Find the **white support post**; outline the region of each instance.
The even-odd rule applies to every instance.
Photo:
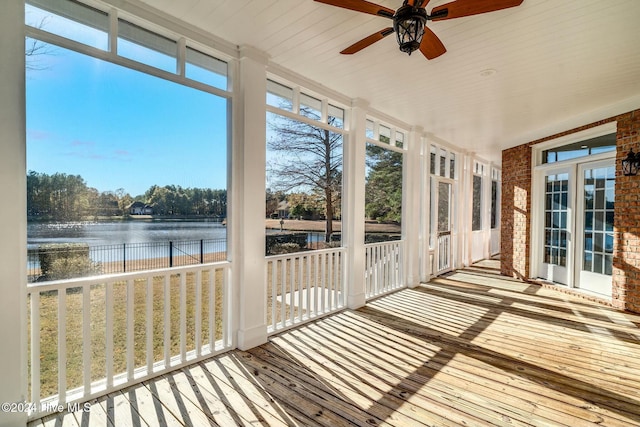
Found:
[[[26,310],[27,306],[26,291],[26,152],[25,105],[25,67],[24,6],[22,1],[4,1],[0,21],[0,79],[0,139],[2,146],[0,161],[0,199],[6,201],[0,211],[0,276],[0,341],[0,402],[17,403],[27,401],[27,379]],[[12,412],[1,411],[0,416],[0,427],[26,426],[27,418],[26,413],[20,411]]]
[[[430,279],[432,274],[430,238],[431,236],[431,186],[430,163],[430,151],[431,145],[427,138],[423,138],[421,143],[420,176],[420,197],[421,201],[420,210],[420,232],[421,238],[420,245],[420,255],[421,259],[420,270],[420,280],[425,283]]]
[[[357,99],[353,101],[350,117],[350,135],[344,146],[344,167],[346,172],[344,187],[343,230],[342,237],[347,250],[347,278],[346,282],[348,287],[347,304],[349,308],[354,309],[364,306],[366,302],[366,293],[364,276],[365,268],[365,249],[364,245],[365,233],[365,181],[366,133],[366,114],[368,105],[364,100]]]
[[[473,153],[470,153],[465,156],[462,180],[462,216],[463,232],[461,233],[463,250],[462,261],[462,265],[466,267],[471,265],[472,257],[473,233],[472,229],[473,211],[473,191],[474,159],[475,157]]]
[[[234,315],[234,323],[237,327],[237,345],[242,351],[264,343],[267,339],[265,269],[265,183],[266,147],[266,67],[268,59],[264,54],[251,47],[242,47],[235,76],[233,109],[231,119],[233,123],[231,181],[232,200],[231,213],[228,224],[230,234],[229,239],[232,245],[231,254],[234,281],[233,294],[234,302],[233,306],[237,311]]]
[[[405,241],[404,254],[404,273],[405,285],[412,288],[418,286],[420,282],[420,234],[419,232],[421,224],[420,218],[421,198],[421,183],[422,179],[421,172],[421,150],[423,129],[419,127],[415,127],[410,130],[407,151],[404,156],[403,175],[403,193],[402,210],[403,240]]]

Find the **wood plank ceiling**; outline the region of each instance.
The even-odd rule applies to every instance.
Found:
[[[499,161],[502,149],[635,109],[640,107],[640,0],[525,0],[521,6],[488,14],[430,23],[429,27],[441,38],[448,51],[441,57],[427,62],[419,52],[409,56],[400,52],[393,35],[353,56],[339,55],[339,51],[362,38],[389,25],[389,20],[305,0],[143,0],[151,7],[236,45],[250,45],[268,54],[272,63],[301,75],[351,98],[364,98],[375,109],[413,126],[420,126],[432,137],[480,154],[490,160]],[[381,0],[379,4],[395,9],[402,5],[402,0]],[[427,9],[443,4],[447,0],[432,0]]]

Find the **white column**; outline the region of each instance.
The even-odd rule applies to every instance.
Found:
[[[415,287],[419,285],[420,281],[420,235],[419,231],[421,226],[420,215],[422,182],[420,156],[421,150],[423,129],[419,127],[414,127],[410,132],[408,140],[407,151],[404,156],[403,175],[403,204],[402,217],[404,248],[404,273],[405,284],[410,287]]]
[[[474,161],[475,155],[471,153],[465,156],[465,160],[464,182],[462,191],[464,203],[464,228],[465,226],[464,239],[463,266],[469,266],[472,262],[473,238],[473,191]]]
[[[343,230],[342,237],[347,250],[347,281],[348,287],[347,304],[349,308],[354,309],[364,306],[366,301],[364,276],[365,266],[365,250],[364,246],[365,230],[365,187],[366,129],[366,114],[368,105],[365,101],[358,99],[353,101],[350,117],[350,134],[344,149],[344,168],[346,172],[345,181],[343,187]]]
[[[431,145],[428,139],[423,138],[421,145],[422,155],[421,160],[421,174],[420,178],[421,186],[421,208],[420,212],[421,224],[421,261],[420,280],[426,282],[430,279],[432,274],[431,261],[430,239],[431,233],[431,186],[430,163],[430,153]]]
[[[233,133],[231,146],[232,160],[230,185],[232,193],[231,216],[228,221],[234,288],[234,307],[237,311],[234,317],[237,328],[237,347],[245,350],[267,342],[265,271],[265,174],[266,152],[266,72],[267,56],[249,46],[240,49],[240,55],[235,74],[233,107],[231,116]]]
[[[4,201],[0,214],[0,319],[0,403],[11,402],[21,402],[27,400],[26,347],[26,204],[26,165],[25,92],[24,63],[25,53],[24,30],[24,2],[12,0],[3,3],[0,19],[0,100],[0,142],[1,146],[0,165],[0,200]],[[0,412],[0,427],[26,426],[26,414]]]

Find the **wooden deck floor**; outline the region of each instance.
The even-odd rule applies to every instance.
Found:
[[[552,290],[499,277],[493,263],[486,262],[411,290],[407,289],[378,299],[358,311],[346,311],[276,336],[269,343],[247,352],[234,351],[93,402],[89,412],[65,413],[31,423],[40,426],[201,426],[218,425],[301,426],[382,425],[405,426],[510,426],[527,425],[550,426],[640,426],[640,316],[621,313],[595,303]]]

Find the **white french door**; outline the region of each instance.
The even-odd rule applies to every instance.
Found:
[[[611,297],[613,261],[614,223],[615,165],[612,159],[578,165],[578,202],[576,212],[576,230],[581,230],[576,235],[576,274],[575,287],[605,297]]]
[[[445,179],[432,178],[432,213],[431,217],[432,235],[435,236],[434,267],[434,274],[439,275],[454,269],[453,254],[453,246],[454,242],[453,235],[452,218],[454,217],[453,200],[453,184]]]
[[[555,168],[544,168],[539,172],[538,179],[541,197],[537,199],[541,205],[536,208],[539,215],[535,232],[539,235],[538,277],[555,283],[562,284],[604,297],[610,297],[612,286],[614,227],[615,166],[614,159],[609,158],[601,160],[575,163]]]
[[[538,268],[538,276],[546,280],[566,285],[570,283],[572,271],[573,234],[575,185],[575,167],[566,167],[546,170],[542,178],[544,194],[541,208],[543,212],[542,219],[542,254]]]

